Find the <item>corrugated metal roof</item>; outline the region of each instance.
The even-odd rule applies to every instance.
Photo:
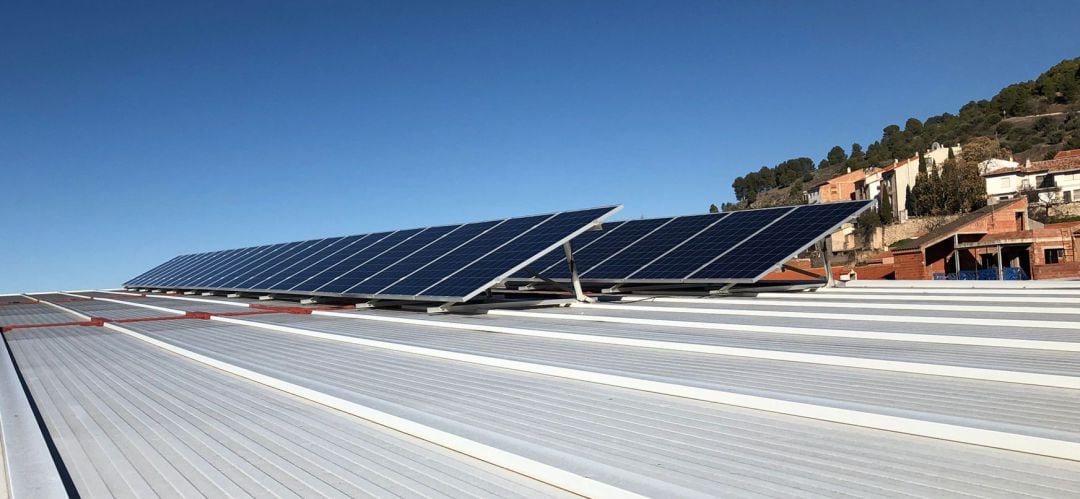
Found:
[[[25,329],[9,336],[9,342],[80,493],[88,497],[123,496],[318,496],[322,497],[417,496],[493,497],[559,495],[560,491],[509,472],[315,404],[188,361],[112,331],[75,327]]]
[[[169,320],[125,322],[105,326],[20,329],[4,333],[79,491],[87,495],[297,494],[302,495],[549,495],[563,492],[529,476],[584,494],[632,493],[653,496],[1076,496],[1080,488],[1080,389],[1064,388],[1080,381],[1080,333],[1075,314],[1046,315],[1060,303],[1020,303],[1027,296],[1048,297],[1038,291],[956,290],[892,302],[877,289],[814,292],[813,299],[783,297],[650,300],[633,298],[627,304],[496,312],[486,315],[432,315],[390,310],[271,313],[209,320],[181,318],[162,309],[230,314],[260,300],[158,295],[112,301],[108,293],[78,293],[98,300],[57,303],[89,315],[137,318],[169,316]],[[876,298],[864,309],[839,304],[858,303],[860,295]]]
[[[11,304],[9,305],[0,305],[0,326],[39,324],[46,324],[78,321],[83,320],[78,316],[44,304]]]
[[[7,499],[10,497],[8,487],[6,473],[5,471],[5,476],[0,479],[0,499]],[[2,437],[0,440],[0,470],[7,470],[5,454]]]

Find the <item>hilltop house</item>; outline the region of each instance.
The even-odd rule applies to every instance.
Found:
[[[1058,152],[1052,160],[1032,162],[1028,160],[1021,164],[1012,160],[992,159],[980,163],[980,173],[985,180],[989,203],[996,203],[1013,198],[1021,194],[1033,194],[1031,200],[1043,203],[1063,202],[1067,203],[1080,201],[1080,149]]]

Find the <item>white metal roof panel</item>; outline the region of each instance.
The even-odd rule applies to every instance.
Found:
[[[85,496],[323,496],[487,497],[563,495],[560,491],[493,466],[176,356],[118,333],[99,328],[63,327],[25,330],[8,339],[78,489]]]
[[[1023,493],[1054,496],[1080,490],[1077,463],[834,424],[574,381],[368,348],[245,327],[209,324],[198,321],[163,321],[124,325],[154,338],[267,375],[454,432],[523,455],[538,459],[638,492],[655,495],[829,495],[849,494],[887,496],[908,494],[941,496],[962,494],[1005,495]],[[192,323],[182,331],[175,330],[178,322]]]
[[[771,316],[766,312],[762,315],[722,315],[692,314],[673,312],[632,310],[613,306],[600,309],[575,307],[536,309],[531,312],[556,315],[608,316],[670,320],[691,322],[801,327],[814,328],[821,327],[857,331],[881,331],[905,333],[935,334],[961,336],[979,336],[1009,338],[1021,338],[1056,341],[1080,342],[1080,329],[1069,329],[1003,326],[976,326],[959,324],[921,323],[899,321],[864,321],[864,314],[853,312],[847,313],[844,319],[821,320],[809,318]]]
[[[157,310],[117,303],[94,300],[82,300],[72,299],[72,301],[59,301],[55,303],[64,308],[70,309],[88,316],[116,320],[150,318],[168,316],[172,314]]]
[[[1075,441],[1080,441],[1080,390],[1075,390],[811,364],[565,341],[516,335],[461,331],[403,324],[380,323],[346,318],[326,318],[275,314],[242,318],[250,322],[282,323],[319,331],[488,356],[669,382],[687,385],[920,419]]]
[[[1045,350],[1032,350],[1018,351],[1014,348],[856,338],[850,338],[729,330],[721,331],[642,324],[629,324],[592,321],[562,321],[539,318],[493,315],[441,315],[424,317],[424,321],[484,326],[499,326],[617,338],[628,338],[703,345],[711,345],[793,352],[973,367],[1080,376],[1080,352]],[[370,312],[356,311],[356,315],[371,314],[415,318],[416,314],[387,311]]]
[[[18,304],[16,305],[0,305],[0,326],[25,325],[50,324],[81,321],[80,317],[63,311],[45,304]]]

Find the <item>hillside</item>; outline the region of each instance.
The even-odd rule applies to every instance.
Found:
[[[731,184],[738,202],[723,204],[724,211],[801,203],[803,189],[847,171],[890,163],[895,159],[910,158],[917,152],[926,150],[935,142],[948,145],[968,142],[978,137],[987,137],[995,140],[1019,161],[1047,159],[1060,150],[1080,148],[1080,57],[1063,61],[1050,68],[1036,79],[1007,86],[989,100],[971,101],[960,108],[958,114],[946,113],[921,120],[910,117],[902,126],[891,124],[883,128],[882,138],[863,149],[862,144],[854,143],[850,147],[833,146],[818,163],[807,157],[793,158],[779,163],[773,167],[764,167],[736,178]]]

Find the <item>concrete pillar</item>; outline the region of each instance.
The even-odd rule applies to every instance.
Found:
[[[1002,251],[1002,246],[998,245],[997,248],[997,268],[998,280],[1004,280],[1003,264]]]

